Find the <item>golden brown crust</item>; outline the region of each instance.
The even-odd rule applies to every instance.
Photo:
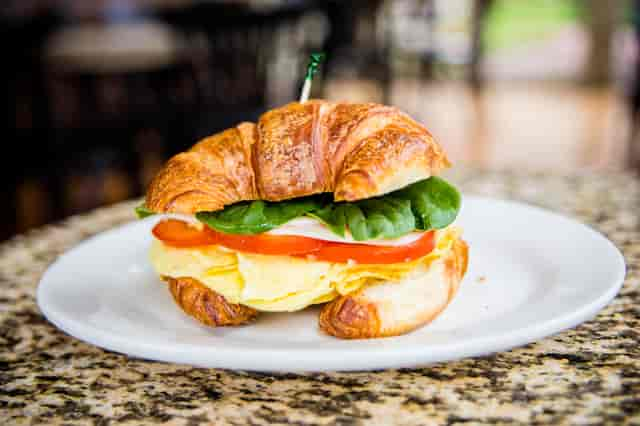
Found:
[[[386,337],[404,334],[423,326],[435,319],[453,299],[466,272],[468,260],[468,245],[461,239],[455,241],[450,254],[444,259],[438,261],[441,265],[429,265],[435,270],[440,266],[439,272],[427,282],[421,284],[434,286],[434,292],[425,292],[431,299],[422,301],[415,296],[421,293],[405,288],[412,284],[402,283],[388,283],[376,284],[373,286],[386,286],[386,291],[381,298],[369,293],[370,287],[361,288],[353,293],[338,298],[324,306],[319,317],[319,326],[326,334],[345,339],[356,339]],[[415,305],[414,311],[408,312],[407,303]]]
[[[382,194],[438,173],[449,165],[445,154],[426,129],[396,108],[375,104],[332,103],[324,101],[310,101],[302,104],[294,102],[261,115],[257,125],[246,123],[204,139],[188,151],[174,156],[152,181],[147,193],[146,206],[156,212],[190,213],[220,210],[226,205],[245,200],[261,199],[275,201],[326,192],[334,192],[334,199],[352,201]]]
[[[380,337],[381,331],[381,322],[375,304],[364,301],[359,301],[356,294],[341,297],[325,305],[320,314],[319,319],[319,325],[321,330],[330,335],[346,339],[356,339]]]
[[[447,301],[447,303],[450,303],[456,293],[463,278],[466,273],[468,266],[468,244],[463,240],[459,239],[453,244],[452,251],[452,256],[449,256],[445,261],[446,272],[451,283],[450,290]]]
[[[203,324],[214,327],[223,326],[239,325],[247,323],[254,319],[257,315],[257,311],[251,308],[238,304],[229,303],[224,297],[205,286],[197,280],[190,278],[178,278],[162,277],[168,283],[169,289],[175,301],[183,310],[183,311]]]
[[[361,140],[345,159],[339,174],[336,179],[334,194],[336,200],[354,201],[390,192],[434,174],[438,174],[450,165],[442,149],[433,139],[430,133],[409,118],[398,112],[393,117],[393,121],[381,129]]]
[[[146,207],[156,212],[194,213],[198,211],[214,211],[222,209],[224,206],[238,201],[256,199],[257,194],[251,156],[252,148],[255,138],[255,125],[251,123],[241,123],[240,125],[204,139],[195,145],[188,151],[172,157],[150,184],[146,197]]]
[[[257,185],[260,198],[275,201],[302,196],[325,191],[328,187],[322,174],[324,168],[315,162],[318,158],[315,154],[316,146],[320,141],[314,137],[313,130],[314,117],[318,114],[319,103],[315,102],[293,103],[267,112],[260,117],[258,124],[258,137],[253,151],[255,158]]]

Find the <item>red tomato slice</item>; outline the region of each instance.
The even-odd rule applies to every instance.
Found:
[[[316,260],[337,263],[345,263],[351,260],[358,263],[367,264],[386,264],[412,261],[424,256],[433,250],[435,244],[433,231],[427,232],[419,239],[409,244],[401,246],[377,246],[362,244],[350,244],[331,242],[305,237],[261,234],[255,235],[245,235],[227,234],[215,231],[205,226],[202,231],[182,221],[170,219],[159,222],[153,229],[154,236],[168,245],[183,248],[210,245],[219,245],[238,251],[268,255],[285,255],[310,258]]]
[[[191,247],[217,244],[217,235],[211,232],[206,226],[201,230],[185,222],[172,219],[160,221],[152,230],[154,236],[168,245],[176,247]]]
[[[434,236],[434,231],[426,232],[421,238],[409,244],[401,246],[377,246],[362,244],[351,244],[328,242],[318,251],[307,255],[307,256],[316,260],[338,263],[345,263],[351,260],[357,263],[366,264],[384,264],[399,263],[411,261],[418,259],[428,254],[433,250],[435,245]]]
[[[323,241],[307,237],[291,236],[280,236],[264,234],[252,235],[241,235],[227,234],[216,232],[218,239],[218,244],[231,249],[239,251],[268,255],[295,255],[310,254],[314,253],[324,245]]]
[[[182,221],[171,219],[159,222],[153,229],[154,236],[168,245],[182,248],[209,245],[220,245],[232,249],[245,252],[272,255],[284,255],[307,254],[317,251],[325,242],[319,240],[305,237],[291,236],[276,236],[264,234],[254,235],[245,235],[227,234],[215,231],[206,226],[200,230]]]

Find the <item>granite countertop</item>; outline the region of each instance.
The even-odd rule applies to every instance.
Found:
[[[115,205],[19,236],[0,245],[0,424],[124,424],[159,423],[175,425],[224,424],[447,424],[483,423],[560,424],[640,424],[640,181],[630,175],[554,175],[464,171],[448,176],[466,192],[521,200],[573,216],[603,232],[623,251],[629,270],[621,293],[594,319],[574,329],[520,348],[489,356],[437,364],[421,368],[372,372],[317,374],[265,374],[197,368],[134,359],[85,344],[57,330],[41,316],[34,299],[37,283],[44,270],[56,257],[86,237],[133,218],[133,202]]]

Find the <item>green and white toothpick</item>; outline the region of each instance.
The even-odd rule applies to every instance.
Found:
[[[317,71],[320,64],[325,58],[325,53],[314,53],[310,55],[310,61],[308,65],[304,83],[301,94],[299,102],[302,103],[306,102],[308,100],[310,93],[312,80]]]

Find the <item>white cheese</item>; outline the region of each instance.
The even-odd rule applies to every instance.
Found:
[[[267,232],[267,234],[274,235],[279,235],[302,236],[321,240],[345,243],[354,244],[360,244],[384,246],[397,246],[404,245],[417,241],[423,234],[420,232],[412,232],[399,238],[391,239],[383,239],[360,241],[354,240],[350,233],[347,231],[344,239],[332,232],[327,226],[312,218],[301,217],[292,220],[284,224],[277,228]]]

